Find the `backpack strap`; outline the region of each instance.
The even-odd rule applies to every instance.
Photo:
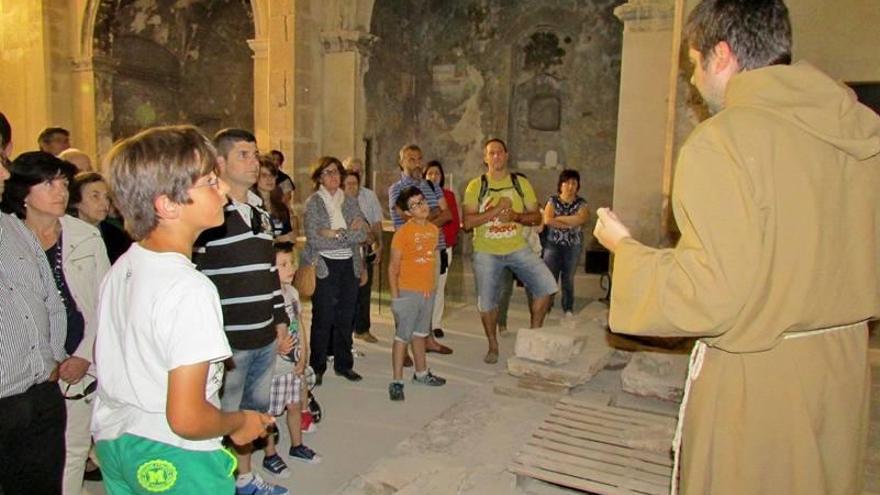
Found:
[[[523,175],[517,172],[510,172],[511,181],[514,188],[525,204],[523,191],[518,178]],[[481,183],[478,198],[478,203],[480,205],[488,192],[488,181],[487,176],[485,173],[480,176]]]

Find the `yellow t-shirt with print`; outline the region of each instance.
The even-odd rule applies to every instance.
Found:
[[[529,181],[520,175],[517,179],[523,194],[522,198],[515,188],[510,173],[504,179],[494,180],[487,175],[488,190],[480,202],[479,197],[481,186],[481,176],[470,181],[465,191],[463,205],[476,208],[479,214],[492,207],[503,197],[510,198],[513,211],[520,213],[525,212],[525,204],[537,204],[536,195]],[[474,229],[473,242],[475,252],[503,255],[511,253],[525,247],[527,243],[522,231],[522,224],[514,222],[502,222],[494,219]]]

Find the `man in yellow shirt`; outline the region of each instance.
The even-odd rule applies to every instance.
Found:
[[[550,301],[550,296],[557,292],[558,287],[550,271],[539,257],[530,249],[522,232],[523,226],[532,226],[541,224],[541,216],[534,191],[528,180],[509,171],[507,166],[508,156],[506,144],[500,139],[492,138],[484,146],[487,173],[471,180],[466,189],[463,204],[463,223],[466,230],[473,230],[473,243],[474,247],[473,266],[478,291],[478,308],[489,346],[484,362],[494,364],[498,359],[498,343],[496,330],[500,274],[505,268],[510,269],[524,284],[533,297],[530,307],[532,329],[542,326]]]

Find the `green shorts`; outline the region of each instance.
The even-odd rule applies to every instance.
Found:
[[[200,451],[189,450],[137,436],[127,434],[113,440],[104,440],[96,442],[96,449],[102,472],[105,489],[109,495],[150,494],[160,493],[171,494],[210,494],[214,495],[233,494],[235,490],[234,472],[237,467],[237,460],[228,450]]]

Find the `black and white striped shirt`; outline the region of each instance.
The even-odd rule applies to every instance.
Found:
[[[34,385],[47,381],[55,366],[67,357],[64,347],[66,332],[65,308],[60,297],[45,255],[34,235],[17,217],[0,212],[0,299],[0,399],[24,392]]]

